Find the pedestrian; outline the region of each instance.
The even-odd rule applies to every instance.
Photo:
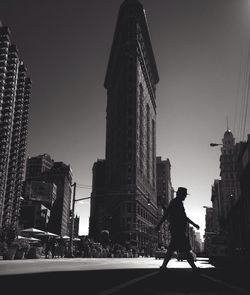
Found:
[[[59,245],[59,249],[60,257],[63,258],[64,258],[65,252],[64,254],[65,250],[65,242],[62,236],[60,236]]]
[[[52,256],[52,258],[55,258],[56,250],[56,241],[54,237],[51,237],[50,242],[50,249]]]
[[[169,224],[169,228],[171,235],[171,240],[162,265],[160,268],[161,273],[167,269],[167,265],[173,255],[174,251],[184,252],[186,258],[195,273],[197,273],[198,269],[194,262],[193,257],[191,253],[191,248],[189,240],[189,237],[187,229],[188,228],[188,224],[192,224],[195,228],[199,229],[199,226],[187,217],[184,209],[183,202],[187,196],[187,189],[184,187],[179,187],[176,194],[176,198],[172,200],[167,208],[164,208],[164,214],[157,226],[154,229],[158,232],[162,223],[166,220],[168,220],[170,225]]]
[[[50,239],[49,237],[46,241],[45,246],[45,256],[46,260],[48,258],[50,258]]]

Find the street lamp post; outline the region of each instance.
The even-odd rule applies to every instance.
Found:
[[[74,215],[75,207],[75,203],[82,200],[90,199],[92,197],[86,197],[78,199],[75,199],[76,191],[76,182],[74,182],[73,187],[73,194],[72,209],[71,213],[72,217],[71,219],[70,236],[70,248],[69,246],[70,251],[69,255],[70,257],[74,257],[73,252],[73,244],[74,228]]]
[[[74,216],[75,200],[76,186],[76,182],[74,182],[73,185],[73,198],[71,214],[71,219],[70,236],[70,248],[69,246],[70,251],[69,256],[72,257],[73,257],[73,240],[74,224]]]

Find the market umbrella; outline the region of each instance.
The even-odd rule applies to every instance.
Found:
[[[81,241],[81,239],[79,238],[74,238],[73,241]]]
[[[35,235],[43,233],[45,232],[41,230],[36,228],[25,228],[27,229],[23,229],[20,231],[22,235],[24,235],[26,237],[37,236]]]
[[[42,241],[41,240],[37,238],[31,237],[27,239],[30,243],[34,243]]]
[[[44,233],[44,231],[34,228],[26,228],[28,229],[24,229],[19,232],[23,233],[36,234]]]
[[[16,237],[16,240],[27,240],[29,238],[19,235]]]
[[[41,232],[43,233],[38,233],[37,236],[46,237],[59,237],[59,235],[49,232]]]
[[[69,240],[71,238],[69,236],[65,235],[61,237],[60,236],[56,237],[57,239],[61,238],[65,240]]]
[[[28,238],[29,241],[40,241],[40,239],[32,237]]]

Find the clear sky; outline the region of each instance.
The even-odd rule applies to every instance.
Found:
[[[169,158],[172,166],[172,182],[175,189],[179,186],[186,186],[191,194],[185,201],[187,215],[200,225],[202,235],[205,224],[205,210],[202,206],[211,206],[211,186],[215,178],[219,178],[219,162],[220,148],[210,148],[209,142],[220,143],[227,126],[227,116],[230,128],[238,141],[242,139],[239,133],[240,120],[242,119],[242,95],[247,87],[244,79],[247,66],[248,55],[250,2],[245,0],[141,0],[146,12],[151,39],[160,78],[157,88],[157,155],[164,159]],[[0,21],[11,29],[11,40],[19,48],[19,54],[24,61],[33,82],[31,104],[27,156],[36,156],[47,152],[56,161],[62,161],[72,166],[74,181],[84,186],[77,189],[77,198],[90,196],[92,181],[92,165],[99,158],[105,158],[106,106],[106,92],[103,85],[119,7],[122,1],[116,0],[52,0],[37,1],[33,0],[1,0],[0,5]],[[80,234],[87,234],[90,203],[88,200],[76,203],[76,211],[80,216]],[[250,133],[250,120],[248,115],[245,133]]]

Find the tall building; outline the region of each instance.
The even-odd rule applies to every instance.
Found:
[[[75,238],[79,236],[79,227],[80,217],[76,215],[75,215],[74,219],[73,232],[73,238]],[[70,217],[68,225],[68,230],[69,228],[70,230],[72,226],[71,221],[72,223],[72,210],[70,210]],[[71,234],[70,231],[69,229],[69,231],[67,235],[70,235]]]
[[[110,55],[104,85],[107,91],[106,142],[105,165],[105,193],[99,197],[99,219],[97,224],[93,213],[90,217],[90,234],[97,233],[106,228],[107,220],[113,241],[117,241],[123,243],[132,242],[139,247],[155,243],[155,235],[151,233],[152,228],[157,222],[156,170],[156,101],[155,90],[159,79],[149,34],[145,11],[141,3],[136,0],[125,0],[120,8]],[[91,197],[95,197],[94,188]]]
[[[34,157],[28,157],[26,164],[26,170],[25,181],[23,187],[23,196],[25,200],[33,201],[37,201],[41,203],[45,206],[51,209],[54,203],[56,196],[57,191],[57,187],[54,182],[49,181],[45,181],[46,175],[45,173],[50,171],[54,164],[53,159],[48,154],[39,155]]]
[[[156,176],[157,174],[157,197],[158,203],[163,205],[166,207],[168,206],[170,202],[173,198],[173,188],[171,178],[171,164],[169,159],[164,160],[163,161],[161,157],[157,157],[156,159],[157,171]]]
[[[215,234],[216,229],[214,225],[214,209],[211,207],[206,207],[205,221],[205,225],[204,242],[204,250],[206,255],[211,256],[211,253],[212,255],[214,248],[213,250],[214,245],[213,240],[216,233]]]
[[[45,154],[30,158],[27,159],[25,187],[25,198],[36,203],[38,201],[51,210],[48,225],[48,230],[59,235],[68,235],[69,231],[68,224],[69,224],[70,214],[72,186],[72,171],[70,166],[62,162],[54,162],[48,154]],[[33,194],[30,194],[30,189],[32,190]]]
[[[195,231],[195,239],[194,252],[197,254],[199,254],[203,252],[203,248],[202,241],[201,237],[200,232]]]
[[[213,216],[214,220],[213,223],[215,226],[214,231],[218,233],[220,232],[220,227],[222,219],[223,221],[223,216],[222,197],[222,193],[221,180],[215,178],[214,183],[212,186],[212,193],[211,200],[213,209]]]
[[[22,202],[20,210],[19,222],[20,226],[21,229],[32,228],[36,228],[45,231],[49,230],[48,229],[48,224],[50,216],[50,210],[40,202],[26,201],[26,200]]]
[[[10,37],[10,32],[8,28],[0,25],[0,227],[11,224],[17,225],[20,205],[20,200],[22,192],[22,185],[24,170],[27,137],[29,109],[31,89],[31,80],[27,75],[27,70],[20,58],[17,49],[15,45],[11,44]]]
[[[212,208],[208,211],[206,211],[206,226],[204,240],[205,238],[205,252],[212,257],[216,257],[229,255],[232,251],[232,233],[233,229],[232,212],[240,197],[241,192],[240,191],[239,170],[237,166],[238,155],[242,145],[241,143],[235,143],[235,139],[231,131],[228,128],[223,135],[220,160],[220,172],[221,180],[215,180],[212,189],[212,195],[211,199],[212,203]]]
[[[157,193],[158,215],[158,219],[160,220],[163,215],[163,207],[167,208],[174,195],[174,191],[172,186],[171,175],[171,164],[169,160],[170,159],[164,160],[163,161],[161,157],[157,157],[156,160],[156,171]],[[168,246],[170,241],[170,233],[168,229],[168,224],[167,219],[162,225],[162,226],[158,234],[158,244],[161,245]]]
[[[89,228],[90,234],[94,239],[99,239],[100,235],[100,231],[103,229],[110,231],[110,217],[108,216],[104,219],[105,212],[103,210],[104,206],[103,205],[103,200],[105,192],[105,160],[98,159],[93,165],[92,174],[92,187],[91,200],[90,213]]]
[[[72,171],[69,165],[64,164],[66,163],[60,162],[55,162],[53,166],[49,172],[45,172],[45,181],[53,183],[57,186],[57,192],[56,199],[53,205],[49,222],[48,227],[49,231],[51,231],[59,235],[68,235],[69,231],[68,227],[70,215],[71,198],[72,188]]]
[[[44,172],[49,171],[52,167],[54,163],[53,159],[51,159],[50,155],[46,154],[45,154],[34,157],[29,157],[27,160],[26,170],[26,174],[25,179],[27,180],[31,179],[34,180],[37,176],[39,179]]]
[[[236,255],[242,259],[248,259],[250,256],[250,134],[248,134],[247,141],[238,143],[238,148],[237,167],[240,184],[240,195],[233,205],[229,213],[228,219],[229,245],[229,250],[232,255]]]
[[[240,186],[238,177],[237,166],[236,168],[237,160],[237,149],[238,145],[235,144],[235,140],[231,131],[227,129],[222,140],[222,144],[220,160],[220,174],[221,178],[222,206],[222,215],[224,219],[227,219],[228,214],[231,208],[235,201],[239,198],[240,192]]]

